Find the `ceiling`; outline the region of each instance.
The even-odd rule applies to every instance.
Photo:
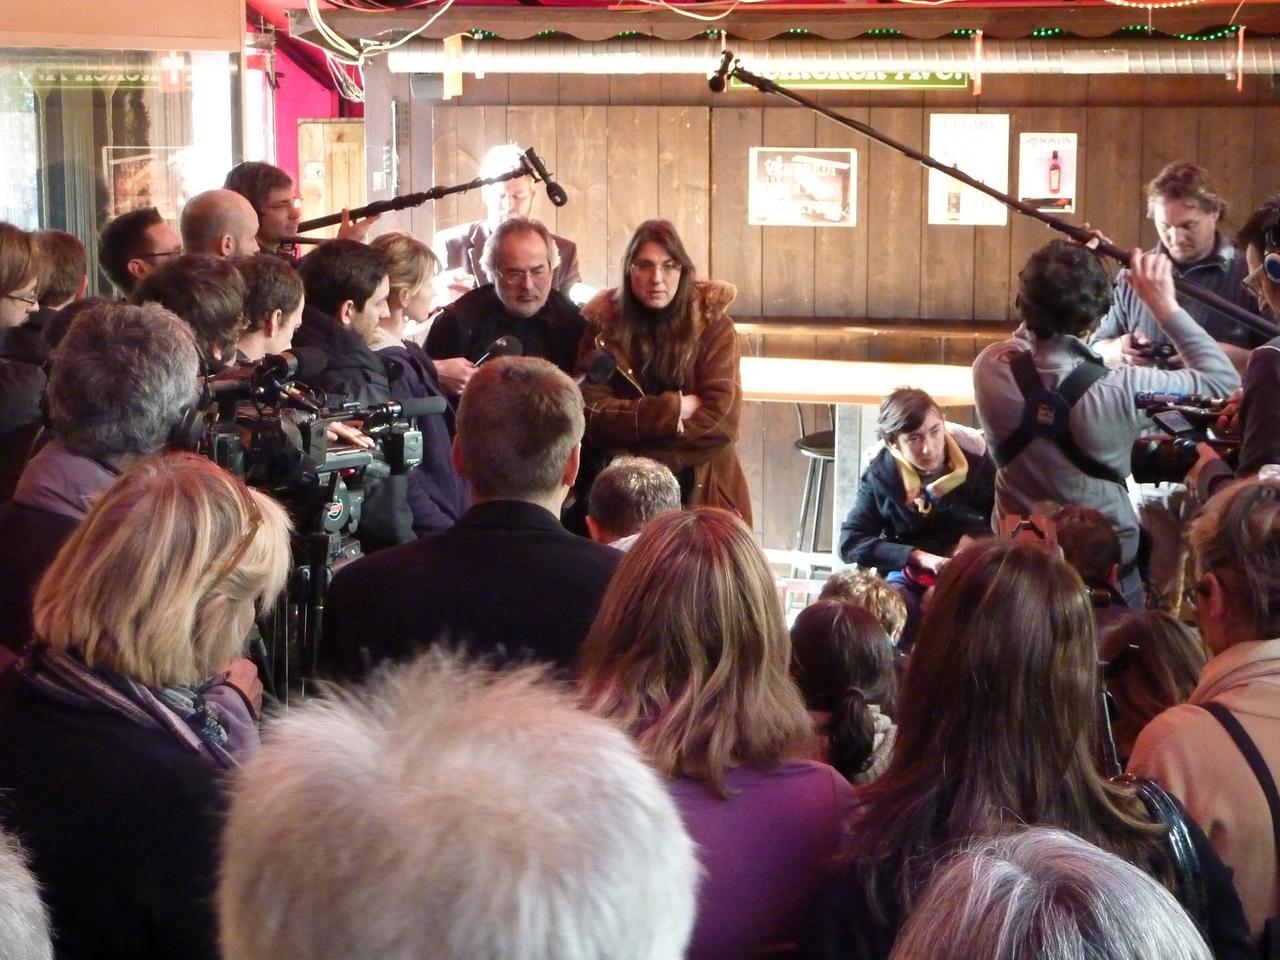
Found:
[[[462,32],[485,31],[504,40],[525,39],[552,31],[581,40],[596,41],[637,34],[673,41],[701,36],[711,29],[725,29],[730,37],[758,40],[804,31],[829,39],[902,35],[916,39],[936,39],[960,30],[980,29],[995,40],[1030,37],[1047,30],[1061,35],[1089,38],[1110,36],[1135,25],[1151,26],[1157,33],[1173,36],[1207,34],[1231,24],[1246,26],[1251,35],[1280,35],[1280,1],[1239,3],[1235,0],[1213,0],[1157,9],[1093,0],[953,0],[936,3],[898,0],[840,3],[827,0],[775,0],[763,3],[691,2],[670,3],[653,0],[458,0],[420,36],[438,39]],[[417,28],[440,9],[439,3],[390,12],[357,12],[321,4],[325,23],[346,37],[389,40]],[[309,39],[318,39],[302,0],[247,0],[248,5],[282,29],[291,18],[293,34]]]

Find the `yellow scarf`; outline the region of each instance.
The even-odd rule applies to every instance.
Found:
[[[946,448],[945,462],[950,471],[922,488],[918,472],[893,444],[887,445],[888,450],[897,462],[905,492],[905,502],[912,504],[920,514],[931,513],[933,499],[940,499],[963,484],[967,476],[967,458],[951,434],[947,431],[944,435]]]

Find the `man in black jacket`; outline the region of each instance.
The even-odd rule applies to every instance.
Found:
[[[440,312],[427,336],[426,351],[436,363],[442,385],[453,395],[460,394],[474,370],[474,365],[499,336],[514,336],[521,344],[524,356],[545,357],[569,375],[574,374],[578,347],[585,325],[577,306],[552,285],[559,255],[552,235],[541,222],[513,217],[495,227],[485,244],[482,263],[494,281],[470,291]]]
[[[909,646],[918,619],[921,598],[963,539],[991,535],[995,469],[980,434],[950,429],[933,399],[924,390],[903,387],[892,392],[881,403],[877,431],[884,445],[862,475],[855,504],[842,526],[839,551],[843,561],[877,568],[908,604],[908,620],[902,644]]]
[[[582,396],[572,380],[544,359],[500,358],[479,368],[464,393],[458,411],[453,458],[470,491],[473,505],[453,528],[358,561],[340,570],[334,580],[325,619],[320,661],[330,676],[355,679],[384,658],[405,659],[434,642],[465,644],[472,653],[503,659],[529,658],[567,668],[574,663],[622,552],[566,532],[558,520],[559,509],[577,474],[584,423]]]
[[[363,408],[393,400],[387,368],[370,347],[380,322],[388,316],[389,268],[384,256],[367,245],[351,240],[338,239],[319,245],[298,263],[306,295],[302,322],[293,338],[293,347],[318,347],[327,357],[327,368],[308,385],[324,389],[330,409],[351,402]],[[406,475],[393,475],[378,481],[364,480],[360,522],[356,534],[365,553],[413,539],[412,515],[408,501],[408,481]]]

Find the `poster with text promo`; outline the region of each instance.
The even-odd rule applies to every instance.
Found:
[[[931,114],[928,153],[947,166],[954,166],[971,177],[1002,192],[1008,191],[1009,114]],[[943,173],[930,169],[927,204],[928,224],[985,225],[1006,225],[1007,209],[1002,203]]]

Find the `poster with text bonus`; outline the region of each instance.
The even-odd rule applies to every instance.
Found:
[[[1076,187],[1076,173],[1078,165],[1077,133],[1021,133],[1020,138],[1018,164],[1018,198],[1044,212],[1065,213],[1075,212]]]
[[[954,166],[971,177],[1002,192],[1007,192],[1009,175],[1009,114],[931,114],[928,153],[947,166]],[[1006,225],[1007,209],[1002,203],[947,175],[931,169],[929,173],[927,205],[928,224],[985,225]]]

